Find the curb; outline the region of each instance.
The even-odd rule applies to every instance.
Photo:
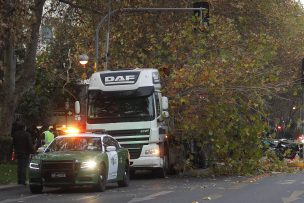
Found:
[[[27,186],[15,184],[9,184],[7,185],[0,185],[0,191],[6,190],[20,188],[25,187]]]

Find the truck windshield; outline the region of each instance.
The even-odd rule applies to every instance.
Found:
[[[128,122],[145,121],[149,121],[154,119],[154,108],[153,95],[141,96],[130,95],[126,96],[122,94],[110,95],[112,94],[104,94],[99,91],[89,91],[88,108],[88,123],[105,123]]]

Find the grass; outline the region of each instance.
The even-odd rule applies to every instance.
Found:
[[[6,164],[0,164],[0,185],[13,183],[17,183],[17,164],[12,163],[8,163]]]

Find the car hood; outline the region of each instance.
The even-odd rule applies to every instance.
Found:
[[[67,152],[51,152],[40,154],[39,154],[32,159],[45,160],[53,161],[60,160],[79,160],[77,161],[91,160],[96,159],[97,156],[103,153],[101,152],[97,152],[79,151],[71,151]]]

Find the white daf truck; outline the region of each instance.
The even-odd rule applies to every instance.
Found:
[[[146,169],[151,170],[160,177],[165,177],[169,163],[169,142],[167,138],[168,133],[168,129],[164,121],[169,116],[168,109],[168,101],[167,97],[162,96],[160,79],[158,70],[154,69],[135,69],[131,70],[109,71],[96,72],[91,76],[88,87],[86,131],[94,131],[104,129],[120,143],[120,145],[128,149],[131,157],[130,164],[131,168],[131,172],[141,169]]]

